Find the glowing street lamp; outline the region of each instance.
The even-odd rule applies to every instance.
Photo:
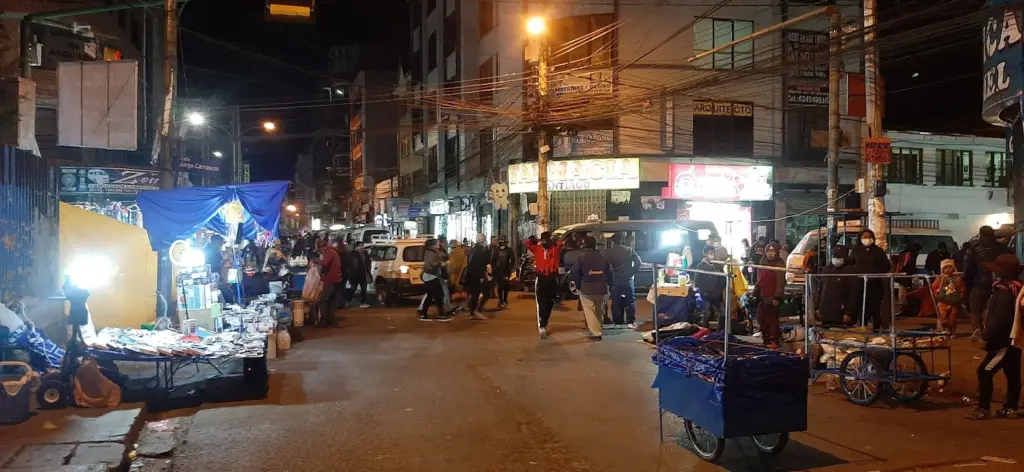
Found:
[[[276,130],[277,126],[273,121],[264,121],[262,124],[263,129],[268,132],[272,132]]]
[[[526,31],[529,36],[538,36],[542,35],[546,33],[546,20],[542,17],[532,17],[527,20],[526,25]]]
[[[205,117],[202,113],[196,112],[191,112],[186,115],[188,123],[194,126],[202,126],[205,122]]]
[[[297,206],[293,204],[289,204],[284,208],[288,211],[292,213],[296,213],[297,211]]]
[[[223,153],[220,151],[213,151],[212,155],[217,158],[221,158],[223,157]]]

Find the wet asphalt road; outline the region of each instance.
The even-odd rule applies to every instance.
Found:
[[[196,411],[172,462],[174,471],[434,471],[457,472],[496,471],[575,471],[834,470],[838,471],[909,470],[956,470],[985,456],[1014,460],[1016,464],[985,461],[970,470],[1024,470],[1024,455],[1019,446],[1024,428],[1024,421],[995,420],[979,423],[962,419],[968,410],[960,400],[936,396],[914,408],[882,404],[869,408],[857,407],[817,386],[812,391],[808,432],[794,434],[788,449],[777,457],[761,457],[747,440],[730,441],[719,465],[706,464],[675,443],[680,422],[667,415],[665,441],[659,444],[657,394],[649,387],[654,375],[650,348],[636,342],[637,334],[626,330],[607,333],[603,342],[587,342],[580,312],[571,309],[554,313],[550,339],[538,340],[532,297],[514,292],[512,310],[499,312],[489,321],[475,322],[462,317],[448,323],[417,321],[412,307],[342,310],[342,328],[326,330],[305,329],[306,339],[272,363],[271,397],[261,402],[207,405]]]

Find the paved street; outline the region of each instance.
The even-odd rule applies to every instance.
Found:
[[[556,311],[549,340],[537,339],[532,299],[527,294],[513,293],[513,309],[497,313],[494,319],[477,323],[462,317],[448,323],[417,321],[412,308],[345,310],[343,329],[305,330],[307,338],[270,365],[274,371],[270,398],[258,403],[206,405],[192,415],[173,460],[174,471],[470,471],[527,471],[834,470],[839,471],[908,470],[961,470],[966,464],[985,471],[1020,470],[1024,456],[1019,447],[1024,421],[995,420],[975,423],[962,418],[968,409],[958,397],[934,397],[916,408],[879,404],[871,408],[857,407],[817,386],[810,400],[810,431],[793,435],[789,448],[776,458],[760,457],[748,441],[730,441],[718,466],[708,465],[675,444],[680,422],[666,416],[666,440],[659,445],[656,394],[649,388],[654,372],[650,348],[635,342],[637,335],[628,331],[613,332],[598,344],[586,341],[579,312]],[[982,461],[983,455],[1018,463]]]

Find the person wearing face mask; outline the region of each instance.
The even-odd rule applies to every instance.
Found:
[[[724,313],[724,296],[726,277],[718,276],[702,273],[697,273],[694,277],[694,285],[699,291],[704,305],[701,317],[701,325],[708,327],[712,318],[717,318],[719,329],[724,329],[725,323],[721,317]],[[701,262],[696,265],[694,269],[710,272],[722,272],[721,267],[713,263],[715,248],[706,245]]]
[[[848,261],[849,251],[844,245],[836,245],[832,250],[830,262],[826,267],[821,270],[822,277],[818,278],[818,289],[815,294],[815,306],[818,320],[824,325],[851,325],[859,310],[860,301],[860,279],[856,277],[857,269]]]
[[[779,315],[782,298],[784,294],[785,278],[785,272],[780,270],[758,269],[757,280],[755,287],[755,292],[761,302],[757,309],[757,321],[762,333],[762,339],[766,347],[776,348],[781,334],[779,322]],[[778,244],[772,243],[766,247],[764,257],[759,265],[783,268],[784,266],[779,254],[780,248]]]
[[[512,248],[508,247],[506,239],[503,236],[498,238],[497,246],[493,254],[491,264],[494,270],[494,280],[497,287],[497,295],[499,307],[503,309],[508,309],[508,298],[510,286],[510,278],[515,269],[516,256]]]
[[[541,235],[539,243],[535,236],[531,236],[524,244],[525,248],[533,254],[536,268],[536,278],[535,293],[538,316],[538,329],[541,339],[548,337],[547,325],[556,300],[558,288],[558,272],[562,243],[553,241],[550,232],[545,231]]]
[[[866,229],[860,233],[860,244],[856,246],[852,252],[852,258],[855,264],[856,272],[860,274],[879,274],[890,273],[891,265],[885,250],[877,246],[875,235],[871,230]],[[865,304],[863,310],[865,320],[870,320],[874,329],[879,329],[888,324],[883,318],[881,312],[881,306],[888,281],[881,278],[869,278],[864,287],[863,299]]]
[[[708,240],[708,246],[715,248],[714,261],[719,262],[730,260],[730,255],[723,245],[721,237],[718,233],[712,233]]]

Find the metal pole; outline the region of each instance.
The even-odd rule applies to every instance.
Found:
[[[833,212],[837,210],[838,189],[839,181],[839,152],[841,135],[840,120],[840,78],[841,56],[841,20],[839,8],[831,8],[830,12],[829,65],[828,81],[829,85],[828,136],[828,152],[827,161],[828,169],[827,192],[827,212]]]
[[[543,123],[543,113],[545,112],[548,95],[548,46],[545,39],[542,35],[538,40],[540,44],[540,51],[538,65],[538,92],[539,98],[537,118],[538,132],[538,194],[537,202],[538,210],[537,221],[538,233],[548,232],[549,220],[549,204],[547,168],[548,161],[546,145],[547,141],[547,133]]]
[[[240,116],[240,109],[237,105],[234,110],[234,118],[232,138],[233,153],[232,166],[232,183],[238,183],[242,181],[242,171],[241,133]]]
[[[20,21],[20,46],[19,51],[20,57],[21,77],[26,78],[31,78],[31,63],[30,54],[32,38],[30,27],[31,23],[30,18],[26,17]]]
[[[728,49],[738,44],[755,39],[762,36],[821,15],[828,13],[830,9],[836,7],[823,7],[785,21],[775,24],[746,36],[706,51],[700,53],[689,58],[687,62],[692,62],[720,51]]]
[[[726,266],[726,274],[724,319],[725,317],[723,355],[727,361],[729,353],[729,338],[731,331],[731,321],[732,301],[733,301],[731,284],[732,274],[730,267]]]
[[[165,20],[163,67],[164,80],[166,89],[165,93],[160,134],[161,148],[159,158],[160,189],[173,189],[176,183],[173,168],[173,148],[174,134],[173,111],[175,92],[177,53],[177,0],[165,0],[164,6]]]
[[[659,270],[656,264],[652,267],[653,275],[653,285],[654,301],[652,304],[652,320],[654,332],[654,336],[656,351],[655,355],[660,357],[660,352],[658,349],[660,345],[658,319],[657,320],[658,308],[658,278]],[[664,428],[663,421],[664,411],[661,403],[660,388],[658,394],[659,416],[659,444],[663,443],[664,434],[663,430]],[[661,368],[659,363],[659,369]]]
[[[865,87],[866,95],[867,137],[882,137],[882,131],[881,114],[878,105],[878,95],[879,91],[877,86],[878,66],[877,49],[875,45],[876,0],[864,0],[863,6],[864,22],[865,64]],[[885,217],[886,210],[884,196],[878,196],[878,185],[884,178],[882,174],[882,164],[868,164],[867,182],[868,198],[868,226],[875,234],[876,243],[883,249],[888,249],[887,224]]]

